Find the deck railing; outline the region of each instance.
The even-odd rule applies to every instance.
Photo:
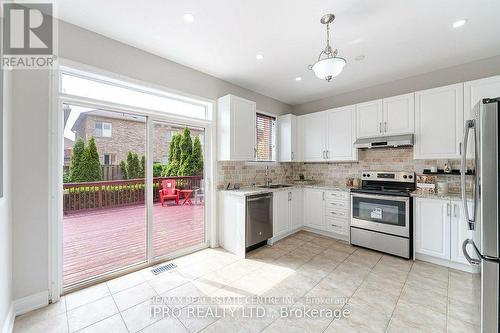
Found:
[[[75,183],[65,183],[63,186],[63,210],[64,214],[88,210],[102,209],[145,203],[145,179],[130,179],[128,180],[121,180]],[[179,176],[175,177],[153,177],[153,202],[159,202],[159,191],[163,180],[170,179],[176,180],[176,187],[183,189],[195,189],[200,187],[202,176]]]

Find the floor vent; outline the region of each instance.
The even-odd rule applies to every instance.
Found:
[[[151,272],[155,275],[157,275],[164,272],[177,268],[177,265],[173,263],[167,263],[169,264],[162,265],[152,269]]]

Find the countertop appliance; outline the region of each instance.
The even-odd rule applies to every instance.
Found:
[[[416,189],[415,172],[388,172],[364,171],[361,175],[362,184],[360,189],[351,189],[351,216],[350,239],[351,244],[360,246],[403,257],[408,259],[412,257],[412,211],[413,203],[410,193]]]
[[[414,134],[406,134],[404,135],[395,135],[391,136],[379,137],[361,138],[356,140],[353,144],[355,148],[377,148],[396,147],[413,146],[414,142]]]
[[[273,196],[272,192],[247,196],[246,199],[246,227],[245,225],[246,230],[245,245],[247,252],[266,244],[268,239],[273,237]]]
[[[499,136],[499,111],[500,97],[496,98],[483,99],[475,108],[475,119],[466,121],[464,134],[461,171],[462,193],[465,220],[463,221],[472,232],[472,238],[464,241],[462,248],[465,257],[471,264],[481,266],[481,279],[474,285],[476,289],[472,294],[477,296],[476,302],[481,305],[481,332],[494,333],[499,331],[500,276],[499,271],[500,260],[499,223],[499,169],[498,165],[500,153]],[[469,213],[468,204],[465,191],[466,183],[466,177],[474,177],[474,197],[472,213]],[[466,176],[468,153],[467,149],[469,141],[474,148],[473,157],[476,171],[474,176]]]

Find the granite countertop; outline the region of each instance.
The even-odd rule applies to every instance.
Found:
[[[452,200],[461,199],[461,193],[459,192],[449,192],[445,194],[429,192],[430,191],[421,190],[417,190],[411,193],[412,198],[413,197],[425,198],[434,199],[450,199]],[[472,193],[467,192],[467,197],[472,200]]]
[[[270,188],[248,187],[243,187],[237,190],[229,189],[231,190],[222,189],[218,191],[227,192],[236,195],[244,196],[261,194],[264,193],[274,192],[285,191],[296,188],[314,188],[327,190],[338,191],[344,191],[349,192],[350,188],[345,186],[339,185],[328,185],[324,184],[308,185],[303,185],[289,184],[292,186],[280,188]]]

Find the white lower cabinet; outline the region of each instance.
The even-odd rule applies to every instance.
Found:
[[[291,189],[286,191],[277,191],[273,193],[273,239],[277,239],[282,238],[303,225],[303,208],[302,189]]]
[[[416,222],[415,252],[446,260],[450,260],[450,218],[449,214],[450,200],[427,199],[417,198],[415,208],[415,224]]]
[[[278,237],[286,233],[290,230],[290,219],[289,196],[289,191],[278,191],[273,193],[273,237]]]
[[[303,208],[304,204],[303,195],[303,189],[294,189],[290,191],[290,199],[291,199],[290,203],[291,207],[290,211],[291,215],[290,217],[291,223],[291,231],[300,228],[304,224],[303,217],[304,219]]]
[[[349,193],[344,191],[336,191],[317,189],[306,188],[304,191],[304,225],[310,228],[337,234],[344,239],[348,238],[350,212],[349,199]]]
[[[325,230],[324,211],[324,191],[320,189],[306,188],[304,190],[304,226],[321,230]]]
[[[454,263],[469,265],[462,253],[462,244],[465,239],[472,237],[472,232],[468,230],[465,222],[463,219],[463,206],[461,201],[457,200],[436,199],[422,198],[416,198],[414,210],[415,236],[415,250],[417,259],[432,261],[432,257],[441,261],[438,263],[448,264],[452,267]]]

